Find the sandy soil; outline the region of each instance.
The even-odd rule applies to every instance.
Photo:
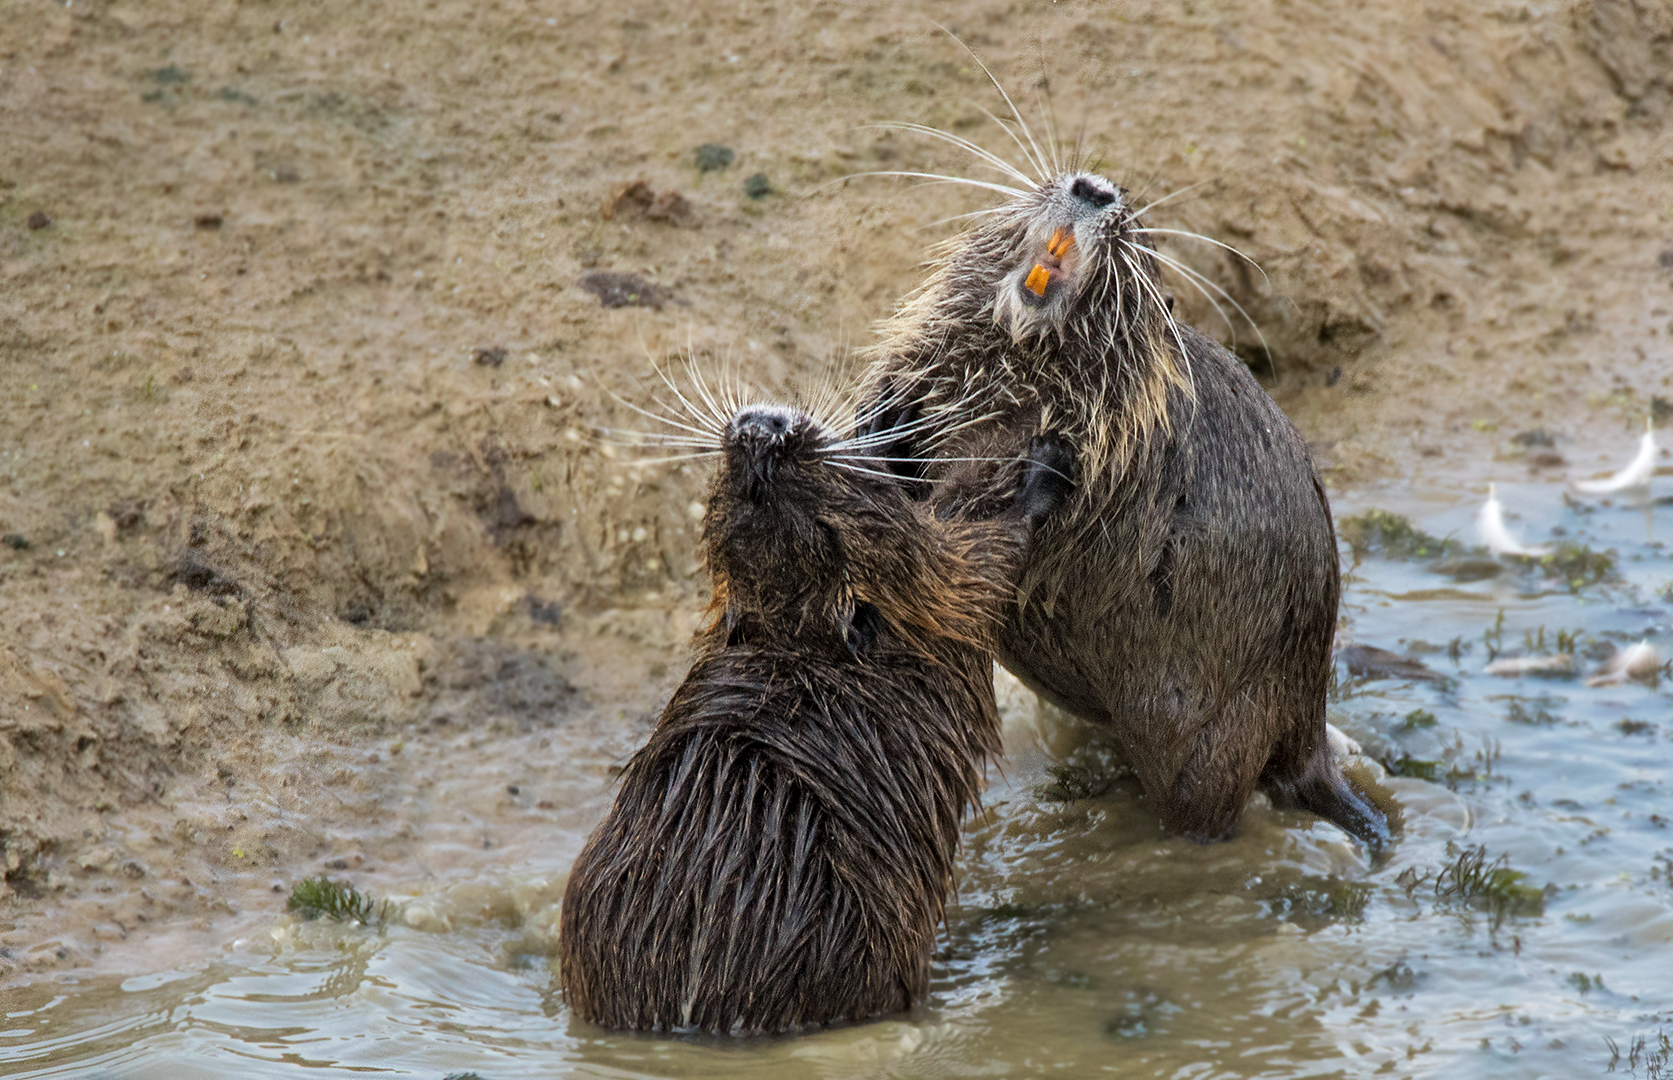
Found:
[[[268,917],[286,884],[321,867],[484,868],[504,857],[490,830],[535,842],[543,820],[597,809],[540,797],[539,762],[588,737],[624,758],[674,681],[705,590],[693,556],[700,469],[628,465],[597,434],[644,424],[610,397],[649,401],[652,355],[688,344],[775,390],[819,379],[916,280],[925,248],[981,196],[846,175],[876,169],[972,171],[945,146],[868,123],[925,122],[1005,148],[981,110],[999,105],[969,56],[930,23],[944,22],[986,58],[1039,125],[1048,110],[1110,173],[1161,204],[1151,224],[1198,231],[1246,250],[1265,276],[1205,244],[1167,245],[1249,309],[1266,341],[1240,326],[1236,344],[1304,429],[1336,487],[1402,477],[1424,456],[1467,464],[1515,452],[1508,436],[1538,426],[1560,440],[1527,468],[1561,468],[1560,453],[1629,431],[1673,392],[1673,9],[1649,0],[1534,3],[1182,2],[712,5],[473,2],[380,5],[22,0],[7,7],[0,53],[0,980],[121,961],[137,944]],[[651,289],[600,296],[580,284],[589,272],[638,274]],[[1224,334],[1209,305],[1180,288],[1183,312]],[[702,172],[699,145],[729,147],[730,163]]]

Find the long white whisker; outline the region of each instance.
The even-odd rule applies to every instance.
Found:
[[[1033,151],[1032,159],[1042,181],[1049,179],[1045,166],[1045,157],[1040,151],[1032,132],[1008,93],[973,49],[944,26],[934,24],[959,43],[978,65],[998,92],[1012,113]]]
[[[974,106],[1004,131],[1017,147],[1019,151],[1032,167],[1036,169],[1041,180],[1049,178],[1043,163],[1035,158],[1029,148],[1009,125],[1008,123],[986,108],[978,104]]]
[[[606,388],[606,392],[620,404],[641,415],[656,421],[702,437],[713,438],[717,436],[718,432],[711,432],[682,423],[642,408],[628,401]]]
[[[711,413],[715,418],[717,430],[724,431],[736,413],[736,409],[728,410],[725,406],[724,396],[711,387],[709,379],[701,366],[697,364],[694,355],[688,355],[688,361],[693,377],[698,385],[699,391],[705,398]]]
[[[826,459],[830,466],[898,482],[905,479],[895,473],[866,468],[846,461]]]
[[[947,463],[1007,463],[1019,460],[1014,457],[899,457],[878,458],[874,456],[833,454],[828,448],[820,453],[828,459],[872,461],[886,461],[890,463],[926,464]]]
[[[1043,90],[1039,82],[1034,85],[1036,103],[1044,116],[1046,127],[1046,143],[1050,153],[1055,175],[1061,175],[1064,170],[1060,159],[1054,111],[1051,102],[1049,77],[1045,72],[1043,42],[1036,38],[1036,43],[1040,50],[1041,70],[1042,75],[1041,82],[1045,83]]]
[[[1187,282],[1207,299],[1225,323],[1231,336],[1234,350],[1236,343],[1236,329],[1220,304],[1202,287],[1205,283],[1226,298],[1259,333],[1246,311],[1219,286],[1195,270],[1159,252],[1151,252],[1159,262],[1184,276]]]
[[[712,447],[716,444],[714,439],[701,439],[688,435],[660,432],[652,432],[615,428],[599,428],[600,437],[608,440],[617,445],[632,446],[657,445],[668,445]]]
[[[831,447],[837,449],[862,449],[892,442],[934,426],[941,418],[934,415],[926,415],[908,424],[831,443]]]
[[[930,442],[931,447],[941,445],[963,430],[1004,417],[1007,413],[1002,409],[992,409],[986,413],[974,415],[957,423],[941,429]]]
[[[970,140],[927,125],[907,122],[890,122],[870,126],[876,128],[902,130],[928,135],[965,150],[990,166],[1018,180],[1032,188],[1037,189],[1038,183],[1008,162]]]
[[[845,180],[869,177],[896,177],[921,179],[927,181],[928,185],[941,184],[951,184],[968,186],[1016,197],[1024,197],[1029,193],[1011,186],[968,178],[909,171],[869,171],[858,173],[848,174],[829,183],[835,183]]]
[[[720,387],[721,393],[721,401],[727,413],[735,416],[741,409],[742,388],[740,384],[740,379],[734,356],[729,355],[725,360],[721,376],[723,380]]]
[[[653,361],[652,367],[665,386],[670,390],[688,415],[699,425],[713,420],[690,401],[661,366]]]
[[[694,384],[697,392],[708,411],[708,415],[715,423],[718,429],[723,429],[729,418],[723,413],[710,390],[700,368],[695,362],[695,358],[688,347],[685,359],[686,369]]]
[[[919,232],[941,225],[972,218],[1001,213],[1009,208],[1005,206],[998,206],[985,209],[945,217],[918,227]]]
[[[617,428],[599,428],[599,437],[616,445],[629,446],[644,446],[649,445],[703,447],[712,448],[717,444],[715,439],[701,439],[688,435],[660,432],[651,432]]]
[[[1223,297],[1245,320],[1256,333],[1262,348],[1267,353],[1269,364],[1271,359],[1271,350],[1259,326],[1239,302],[1222,287],[1194,269],[1159,253],[1155,253],[1162,261],[1213,289]],[[1233,340],[1235,348],[1235,330],[1231,330]],[[1222,319],[1226,319],[1224,312],[1220,312]],[[1228,329],[1231,321],[1227,318]],[[1202,291],[1200,284],[1196,286]],[[1220,308],[1215,304],[1216,310]],[[1213,300],[1209,298],[1212,305]]]
[[[867,440],[908,433],[935,421],[934,416],[922,416],[906,424],[900,424],[885,430],[852,437],[857,440]],[[892,399],[867,408],[864,413],[856,418],[857,423],[862,424],[870,423],[882,412],[896,403]]]
[[[706,434],[719,430],[708,417],[700,413],[693,413],[693,422]],[[675,406],[658,396],[653,395],[650,399],[650,404],[657,408],[665,410],[670,417],[678,414],[679,410]],[[691,411],[690,404],[686,403],[687,412]]]
[[[1203,180],[1185,187],[1154,200],[1141,209],[1135,212],[1134,216],[1141,217],[1148,212],[1153,209],[1199,188],[1211,182],[1211,180]]]
[[[1150,227],[1139,227],[1131,231],[1143,234],[1164,234],[1199,240],[1223,249],[1243,260],[1260,272],[1264,280],[1270,287],[1270,281],[1265,272],[1253,258],[1233,246],[1203,235],[1189,231]]]
[[[621,463],[628,466],[644,466],[696,460],[717,456],[722,452],[716,449],[705,451],[647,459],[635,459]]]
[[[1194,382],[1191,372],[1191,361],[1177,323],[1168,310],[1166,300],[1157,285],[1132,262],[1127,252],[1123,251],[1122,256],[1129,266],[1141,289],[1149,293],[1179,347],[1182,361],[1186,367],[1188,381]]]
[[[864,404],[857,412],[853,422],[856,431],[861,427],[872,422],[885,412],[907,399],[907,390],[901,387],[891,386],[889,391]],[[888,431],[872,433],[864,438],[883,437],[898,429],[891,429]],[[857,435],[851,438],[862,438]]]

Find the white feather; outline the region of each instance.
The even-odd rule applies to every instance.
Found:
[[[1587,685],[1592,687],[1614,685],[1630,680],[1654,682],[1662,663],[1659,650],[1645,640],[1617,652],[1598,674],[1587,680]]]
[[[1659,449],[1651,424],[1648,420],[1637,456],[1625,467],[1608,477],[1593,481],[1577,481],[1572,485],[1579,491],[1591,494],[1606,494],[1628,489],[1647,486],[1653,474]]]
[[[1573,655],[1564,653],[1547,656],[1536,656],[1498,659],[1488,664],[1483,670],[1484,674],[1502,677],[1541,676],[1563,676],[1573,674],[1575,663]]]
[[[1531,557],[1549,555],[1549,547],[1527,547],[1509,531],[1504,522],[1502,508],[1496,496],[1496,485],[1490,484],[1488,500],[1478,512],[1477,517],[1478,536],[1492,554]]]

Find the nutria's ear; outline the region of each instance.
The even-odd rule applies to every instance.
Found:
[[[860,659],[870,652],[884,629],[884,621],[881,611],[873,605],[864,601],[856,601],[839,616],[839,630],[849,651],[856,659]]]

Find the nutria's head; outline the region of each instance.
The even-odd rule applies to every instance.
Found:
[[[712,483],[703,528],[703,554],[713,580],[716,604],[728,629],[746,624],[771,628],[775,633],[812,634],[847,640],[865,628],[854,625],[876,613],[867,607],[906,583],[877,580],[891,562],[878,556],[890,547],[913,542],[916,510],[895,479],[870,471],[876,468],[812,415],[790,407],[752,404],[736,413],[721,431],[721,460]]]
[[[1170,394],[1192,395],[1188,353],[1159,270],[1168,260],[1153,248],[1148,230],[1123,189],[1102,175],[1073,168],[1038,180],[1015,171],[1013,184],[977,184],[1004,193],[1006,201],[977,217],[977,223],[938,248],[925,283],[882,327],[866,379],[876,396],[915,386],[924,413],[933,413],[944,428],[994,414],[1000,426],[1051,428],[1076,445],[1086,474],[1119,476],[1136,446],[1171,428]]]
[[[1122,190],[1106,178],[1082,171],[1060,175],[1019,197],[969,238],[999,274],[993,285],[993,319],[1018,345],[1050,336],[1065,340],[1072,336],[1106,341],[1116,325],[1137,326],[1166,315],[1164,294],[1156,284],[1157,269],[1151,248],[1135,230],[1142,227]]]
[[[1170,303],[1160,275],[1160,261],[1125,190],[1097,173],[1071,170],[1013,191],[1007,202],[982,216],[981,223],[948,243],[927,291],[943,300],[939,315],[993,326],[1015,346],[1104,356],[1112,347],[1170,367],[1167,333],[1171,324]]]

